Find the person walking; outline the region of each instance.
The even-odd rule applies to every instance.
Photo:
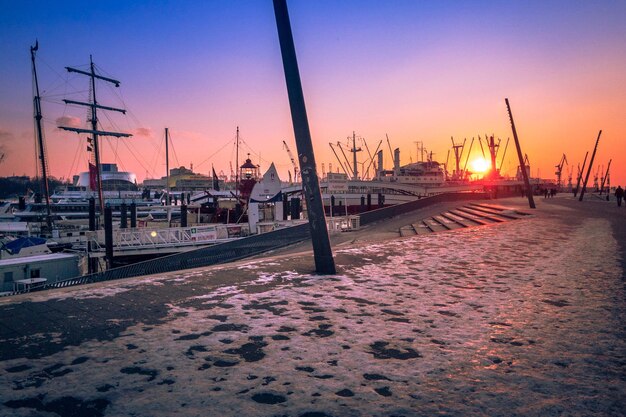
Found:
[[[618,185],[617,189],[615,191],[615,196],[617,200],[617,204],[619,208],[620,206],[621,208],[622,200],[624,197],[624,189],[622,189],[622,187]]]

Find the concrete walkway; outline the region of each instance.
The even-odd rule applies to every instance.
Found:
[[[568,197],[536,201],[539,207],[522,220],[407,238],[393,237],[393,229],[436,212],[437,208],[376,225],[335,243],[338,276],[312,276],[313,261],[310,253],[298,254],[292,248],[271,257],[227,265],[0,299],[0,415],[31,416],[146,416],[339,416],[504,415],[508,416],[583,415],[621,415],[626,407],[626,350],[624,272],[626,249],[626,208],[599,201],[578,202]],[[495,202],[528,211],[521,198]]]

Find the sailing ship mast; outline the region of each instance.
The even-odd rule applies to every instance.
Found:
[[[236,160],[235,181],[235,193],[236,201],[239,202],[238,195],[239,197],[239,169],[240,171],[238,155],[239,155],[239,128],[237,125],[236,136]]]
[[[35,91],[34,102],[34,108],[38,154],[38,158],[40,163],[42,176],[42,188],[44,192],[46,204],[46,220],[48,231],[51,231],[52,227],[50,203],[50,197],[47,173],[47,165],[43,134],[41,123],[42,118],[41,107],[41,100],[39,90],[35,61],[35,53],[38,49],[38,40],[34,46],[30,48],[31,57],[32,63],[33,79]]]
[[[166,126],[165,131],[165,144],[166,166],[166,206],[170,206],[171,202],[170,193],[170,181],[169,174],[170,176],[169,163],[169,130]]]
[[[90,54],[90,70],[89,72],[69,67],[65,67],[68,72],[73,72],[90,77],[91,94],[92,102],[88,103],[71,100],[62,100],[67,104],[72,104],[89,107],[91,108],[91,129],[83,129],[63,126],[59,126],[61,129],[78,133],[86,133],[92,135],[92,142],[95,159],[96,171],[96,184],[100,207],[100,212],[104,213],[104,199],[102,187],[101,170],[99,146],[98,140],[99,136],[127,137],[131,137],[131,134],[98,130],[98,126],[97,109],[120,112],[125,115],[126,110],[105,106],[99,105],[96,98],[96,85],[95,80],[97,79],[111,83],[118,87],[121,82],[95,73],[95,67]]]

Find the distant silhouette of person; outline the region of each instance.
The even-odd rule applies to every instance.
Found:
[[[544,198],[548,198],[549,192],[550,191],[546,188],[543,190],[544,194]]]
[[[620,206],[621,208],[622,200],[624,197],[624,189],[620,186],[619,185],[615,191],[615,196],[617,200],[617,204],[619,208]]]

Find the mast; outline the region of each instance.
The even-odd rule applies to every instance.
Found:
[[[529,174],[526,169],[526,165],[522,155],[521,147],[519,141],[517,134],[516,128],[514,122],[513,117],[508,98],[505,98],[505,102],[511,125],[515,143],[522,174],[529,204],[529,207],[533,209],[536,208],[533,197],[529,179]]]
[[[462,173],[461,180],[465,180],[465,178],[467,171],[467,166],[469,158],[471,154],[472,147],[474,142],[474,138],[472,138],[472,140],[470,144],[469,150],[467,154],[466,159]],[[463,147],[461,153],[462,153],[465,144],[466,138],[464,138],[464,142]]]
[[[345,168],[341,160],[335,150],[332,143],[329,143],[329,145],[335,156],[341,168],[346,174],[347,178],[349,176],[348,172]],[[332,173],[332,167],[329,163],[329,172]]]
[[[90,57],[90,71],[88,72],[69,67],[65,67],[67,71],[89,76],[92,95],[92,103],[87,103],[70,100],[62,100],[67,104],[73,104],[85,106],[91,108],[91,129],[84,129],[61,126],[59,128],[77,133],[87,133],[92,135],[93,148],[96,166],[96,184],[100,207],[100,213],[104,213],[104,203],[105,203],[102,186],[101,174],[100,153],[98,140],[99,136],[127,137],[131,137],[131,134],[98,130],[97,123],[98,125],[97,110],[99,108],[105,110],[116,111],[125,114],[127,110],[98,105],[96,95],[96,85],[95,80],[97,79],[111,83],[119,88],[120,82],[116,80],[96,74],[91,54]]]
[[[455,144],[453,137],[451,137],[452,146],[454,153],[456,164],[455,176],[454,174],[455,179],[463,178],[461,176],[460,165],[461,159],[463,152],[464,147],[466,142],[466,138],[464,139],[463,144]],[[459,151],[460,148],[460,153]]]
[[[505,156],[507,151],[510,138],[507,138],[507,139],[504,150],[502,156],[500,164],[499,172],[503,171],[502,170],[503,165]]]
[[[38,49],[38,40],[34,46],[30,48],[32,64],[33,78],[35,90],[34,105],[37,144],[42,174],[42,188],[44,192],[46,204],[46,221],[49,232],[52,228],[49,187],[47,173],[47,165],[42,126],[41,125],[42,116],[41,109],[41,101],[35,62],[35,53]]]
[[[102,185],[100,156],[99,152],[98,133],[96,132],[98,119],[97,118],[97,104],[95,82],[95,73],[91,54],[90,56],[90,63],[91,81],[92,97],[94,106],[91,107],[91,122],[93,133],[93,142],[95,155],[96,169],[96,182],[101,212],[104,212],[104,199]]]
[[[583,199],[586,189],[588,181],[593,164],[597,149],[602,130],[600,130],[598,134],[594,149],[591,157],[587,172],[579,198],[579,201],[583,201]]]
[[[498,177],[498,173],[496,165],[496,160],[497,152],[499,149],[500,144],[500,140],[499,140],[497,145],[495,142],[494,137],[493,135],[489,137],[487,145],[490,152],[491,165],[492,167],[491,174],[492,178],[496,178]]]
[[[236,134],[236,157],[235,178],[235,183],[236,187],[235,194],[236,199],[238,202],[239,182],[239,161],[238,157],[239,153],[239,128],[237,125]]]
[[[166,126],[165,131],[165,143],[166,165],[166,205],[169,206],[170,204],[170,191],[169,172],[170,174],[169,165],[169,144],[168,146],[169,138],[169,130]]]
[[[356,180],[358,179],[358,173],[357,156],[357,152],[358,152],[362,150],[361,148],[356,148],[356,143],[355,132],[353,131],[352,139],[353,145],[351,151],[353,154],[353,179]]]

